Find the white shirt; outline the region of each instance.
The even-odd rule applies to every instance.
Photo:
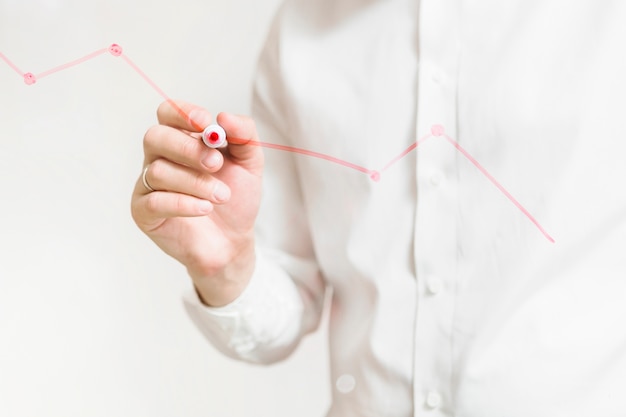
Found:
[[[186,304],[194,322],[222,352],[243,360],[266,363],[284,358],[318,324],[326,287],[333,289],[329,329],[333,401],[328,417],[428,416],[493,417],[626,416],[626,162],[626,1],[600,0],[289,0],[279,11],[260,62],[255,98],[255,114],[264,141],[319,152],[365,168],[365,172],[320,158],[268,148],[263,207],[259,222],[259,254],[256,272],[245,292],[229,306],[213,309],[202,306],[193,293],[187,295]],[[410,152],[384,170],[388,163],[409,148]],[[369,177],[380,171],[378,183]]]

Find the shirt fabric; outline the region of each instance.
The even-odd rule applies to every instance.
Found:
[[[265,142],[322,153],[359,166],[351,168],[324,158],[267,148],[263,202],[258,225],[258,262],[250,285],[236,301],[222,308],[206,308],[192,291],[184,297],[190,316],[207,338],[225,354],[248,362],[269,363],[285,358],[319,322],[326,291],[330,291],[329,335],[333,396],[328,417],[432,416],[485,417],[626,416],[626,189],[623,184],[626,177],[626,2],[615,0],[291,0],[280,8],[261,56],[255,89],[254,114]]]

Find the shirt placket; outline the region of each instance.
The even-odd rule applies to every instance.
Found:
[[[457,225],[456,221],[457,195],[457,151],[444,137],[456,139],[457,127],[457,80],[459,49],[458,0],[421,0],[419,27],[419,70],[416,139],[426,139],[417,147],[417,202],[414,256],[417,278],[417,303],[414,348],[414,416],[452,416],[452,388],[453,384],[452,349],[452,334],[457,255]]]

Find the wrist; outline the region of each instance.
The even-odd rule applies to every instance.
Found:
[[[247,286],[254,272],[256,255],[255,256],[254,244],[235,257],[222,268],[216,269],[188,268],[188,272],[193,282],[197,292],[202,302],[207,305],[213,307],[220,307],[230,303],[240,296]]]

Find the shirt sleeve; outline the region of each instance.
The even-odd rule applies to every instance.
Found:
[[[192,320],[204,336],[220,351],[229,357],[255,363],[271,363],[286,358],[295,348],[304,335],[316,329],[321,318],[326,290],[326,285],[318,266],[311,241],[310,224],[307,218],[296,161],[292,153],[267,148],[264,153],[265,163],[262,204],[256,225],[257,256],[255,270],[248,286],[238,298],[223,308],[211,308],[203,304],[194,290],[184,295],[184,304]],[[293,146],[289,128],[293,114],[282,85],[280,66],[280,19],[276,18],[260,58],[253,99],[253,114],[262,141],[282,145]]]
[[[191,319],[199,330],[216,348],[229,357],[255,363],[270,363],[285,358],[293,349],[299,338],[301,331],[299,317],[303,315],[304,304],[298,292],[298,288],[290,277],[277,263],[273,262],[259,249],[257,255],[255,270],[249,284],[241,295],[229,304],[222,307],[210,307],[203,304],[194,288],[184,294],[184,305]]]

